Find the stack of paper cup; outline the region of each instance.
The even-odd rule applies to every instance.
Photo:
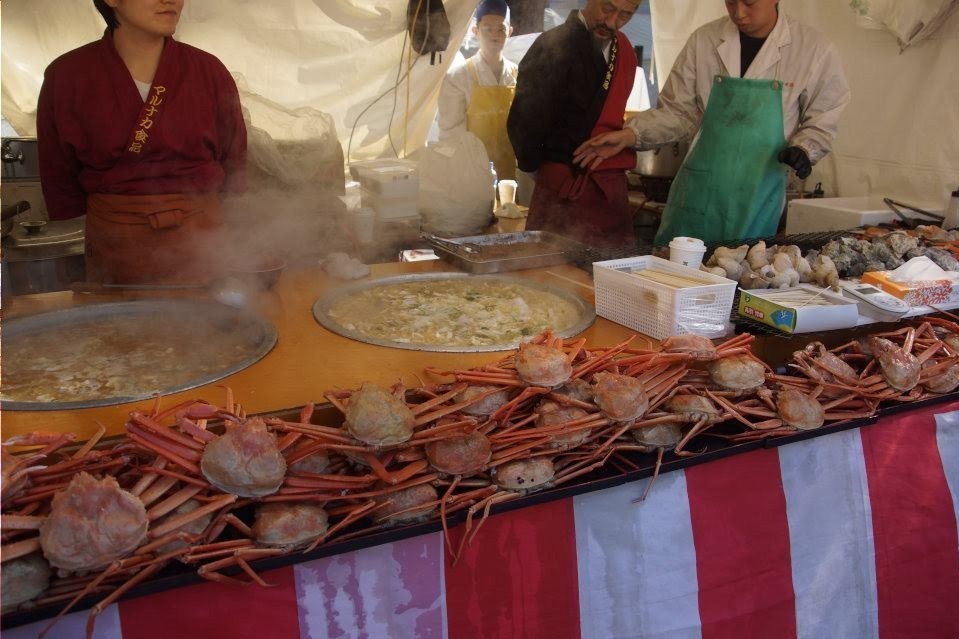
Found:
[[[689,237],[674,237],[669,244],[670,254],[670,261],[676,262],[695,269],[699,268],[701,264],[707,248],[701,239]]]

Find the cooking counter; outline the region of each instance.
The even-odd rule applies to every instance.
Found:
[[[495,352],[451,353],[406,350],[370,345],[339,336],[318,324],[312,314],[312,304],[328,290],[345,282],[328,277],[321,269],[285,271],[274,290],[260,294],[254,306],[277,327],[278,338],[275,348],[261,360],[246,369],[212,384],[162,397],[162,407],[193,399],[203,399],[221,406],[225,396],[224,386],[229,386],[247,413],[258,413],[300,406],[310,401],[323,402],[324,391],[339,388],[356,388],[365,380],[390,385],[402,378],[407,385],[418,385],[425,366],[470,367],[493,361],[501,355]],[[2,411],[3,437],[34,431],[74,432],[82,439],[91,436],[101,422],[111,434],[122,432],[129,411],[150,410],[153,400],[103,407],[64,411]],[[97,295],[61,292],[15,297],[3,308],[3,320],[88,303],[98,303],[160,297],[168,294],[126,292]],[[593,303],[592,281],[587,273],[570,265],[509,273],[572,291]],[[624,327],[597,316],[595,323],[583,333],[591,346],[603,346],[617,343],[635,333]],[[445,262],[435,260],[424,262],[376,264],[371,267],[373,278],[402,274],[453,271]],[[175,297],[190,297],[179,292]]]

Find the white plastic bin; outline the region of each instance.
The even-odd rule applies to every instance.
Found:
[[[669,336],[694,333],[712,338],[722,337],[726,334],[737,285],[734,281],[653,256],[639,256],[629,258],[592,263],[595,288],[596,314],[658,340],[664,339]],[[635,277],[629,273],[654,267],[661,271],[704,280],[704,286],[677,288]]]

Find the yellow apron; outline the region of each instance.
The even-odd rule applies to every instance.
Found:
[[[487,151],[490,161],[494,162],[498,179],[516,179],[516,158],[507,133],[506,122],[515,91],[514,86],[480,86],[478,75],[473,58],[469,58],[467,65],[472,81],[471,97],[466,114],[467,129],[482,141]]]

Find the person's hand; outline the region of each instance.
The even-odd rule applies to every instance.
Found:
[[[807,178],[811,174],[812,166],[808,156],[802,148],[795,146],[785,148],[778,154],[778,161],[788,165],[794,169],[798,178],[803,179]]]
[[[574,152],[573,162],[589,170],[595,169],[601,162],[615,155],[625,148],[634,146],[636,140],[635,135],[631,129],[625,128],[619,131],[614,131],[601,134],[581,144]]]

